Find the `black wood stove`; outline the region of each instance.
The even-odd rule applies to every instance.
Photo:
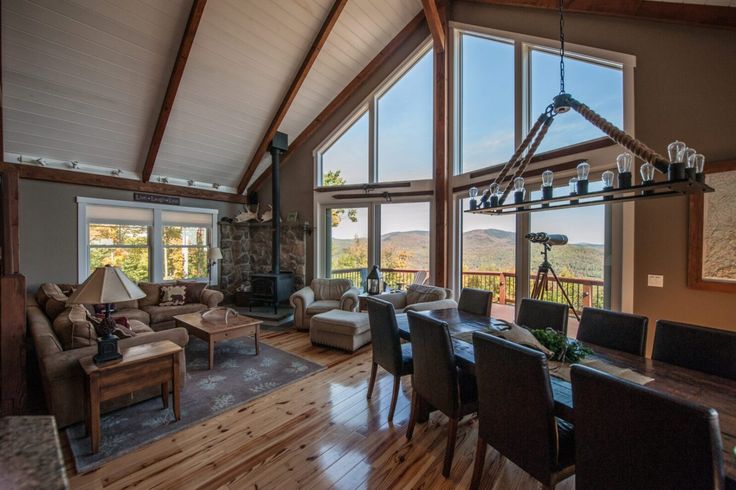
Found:
[[[280,271],[280,155],[288,149],[288,135],[277,131],[269,147],[272,161],[271,165],[272,173],[272,250],[272,271],[268,273],[257,273],[251,274],[251,300],[263,302],[273,305],[275,315],[278,311],[278,305],[287,300],[293,292],[294,284],[294,272]]]

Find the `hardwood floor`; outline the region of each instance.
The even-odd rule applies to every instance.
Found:
[[[371,355],[369,346],[353,355],[311,345],[307,334],[299,332],[264,332],[262,341],[326,366],[325,370],[261,398],[123,456],[88,474],[76,475],[70,452],[62,432],[63,452],[72,488],[177,488],[287,489],[302,488],[377,489],[398,488],[451,489],[469,487],[476,441],[477,420],[468,416],[460,422],[454,462],[449,480],[441,476],[447,421],[440,413],[433,413],[428,424],[418,424],[411,443],[404,436],[409,416],[411,390],[409,376],[403,380],[393,424],[387,422],[393,378],[380,368],[372,399],[366,400],[367,385],[370,373]],[[514,489],[541,488],[540,484],[488,447],[482,485],[484,489]],[[561,490],[573,490],[574,476],[557,486]]]

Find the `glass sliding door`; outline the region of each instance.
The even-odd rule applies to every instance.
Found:
[[[516,219],[513,215],[507,216],[493,216],[462,213],[462,239],[461,243],[462,273],[462,286],[493,291],[493,301],[499,305],[493,307],[493,316],[512,321],[514,320],[514,308],[516,289]],[[468,199],[462,201],[463,210],[469,208]]]
[[[355,286],[360,286],[365,277],[368,265],[368,207],[342,207],[340,208],[327,208],[326,213],[326,275],[332,278],[350,278]]]
[[[395,203],[378,205],[377,216],[380,229],[380,265],[384,279],[391,289],[417,282],[422,282],[429,277],[430,257],[430,202],[416,202],[414,203]]]

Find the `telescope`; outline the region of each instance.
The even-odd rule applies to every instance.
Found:
[[[539,243],[544,244],[548,246],[560,245],[564,245],[568,243],[568,237],[563,234],[548,234],[544,232],[537,233],[528,233],[525,238],[534,243]]]

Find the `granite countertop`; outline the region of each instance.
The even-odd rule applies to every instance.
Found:
[[[10,416],[0,419],[0,489],[65,489],[69,487],[63,463],[55,420],[53,416]]]

